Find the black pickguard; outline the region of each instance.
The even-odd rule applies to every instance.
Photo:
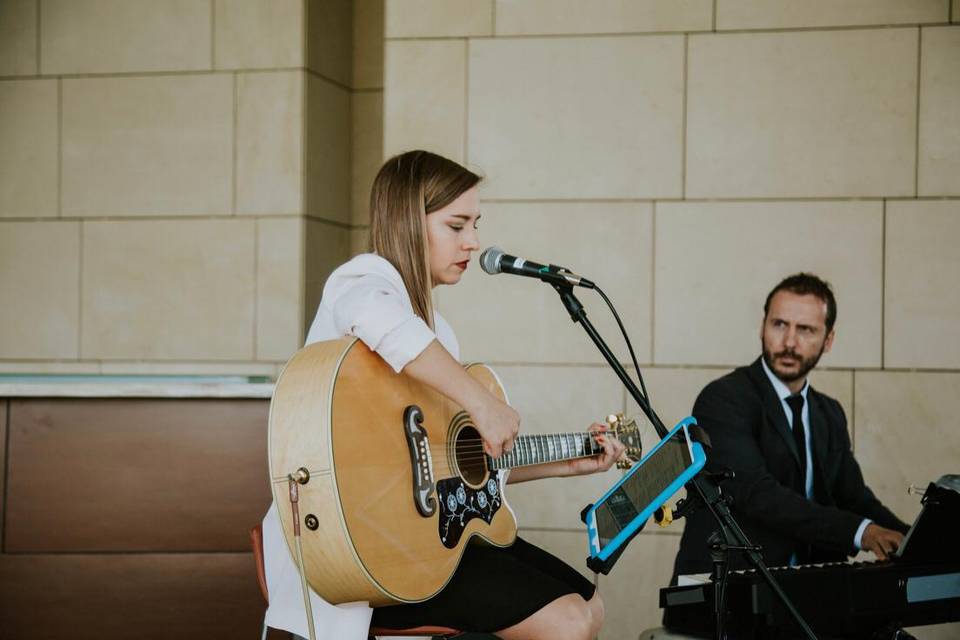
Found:
[[[502,505],[502,500],[500,476],[503,471],[491,471],[488,479],[480,489],[472,488],[459,478],[450,478],[436,482],[440,514],[439,519],[439,535],[444,546],[452,549],[457,545],[468,522],[476,518],[482,518],[488,525]]]

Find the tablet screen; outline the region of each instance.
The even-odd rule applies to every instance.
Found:
[[[625,528],[684,472],[693,462],[689,445],[683,438],[682,431],[678,431],[674,436],[662,444],[643,461],[641,469],[631,475],[596,508],[595,512],[597,531],[602,549]]]

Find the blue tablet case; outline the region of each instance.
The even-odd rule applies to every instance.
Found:
[[[587,525],[589,556],[586,564],[595,572],[607,574],[629,542],[642,528],[653,513],[704,467],[706,460],[705,453],[700,443],[690,441],[688,427],[697,423],[693,417],[688,417],[679,423],[595,503],[588,506],[580,515]],[[654,478],[637,475],[651,472],[666,461],[661,456],[669,454],[663,446],[675,439],[683,443],[690,442],[690,462],[676,477]],[[613,501],[607,506],[608,510],[616,509],[618,522],[625,517],[633,516],[615,537],[602,544],[597,525],[597,510],[613,497]],[[631,482],[640,483],[642,477],[645,482],[652,482],[663,487],[647,505],[634,505],[627,497]],[[676,472],[675,468],[670,475]]]

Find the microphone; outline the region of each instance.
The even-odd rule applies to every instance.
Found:
[[[481,255],[479,260],[482,270],[491,275],[505,273],[536,278],[547,283],[583,287],[592,289],[596,287],[593,282],[566,269],[555,265],[544,265],[504,253],[499,247],[493,246],[486,249]]]

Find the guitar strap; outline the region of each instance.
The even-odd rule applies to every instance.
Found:
[[[315,640],[315,631],[313,614],[309,594],[303,563],[300,522],[298,503],[299,493],[297,480],[293,474],[288,475],[289,498],[291,502],[297,565],[299,571],[304,602],[308,625],[309,635],[309,640]]]

